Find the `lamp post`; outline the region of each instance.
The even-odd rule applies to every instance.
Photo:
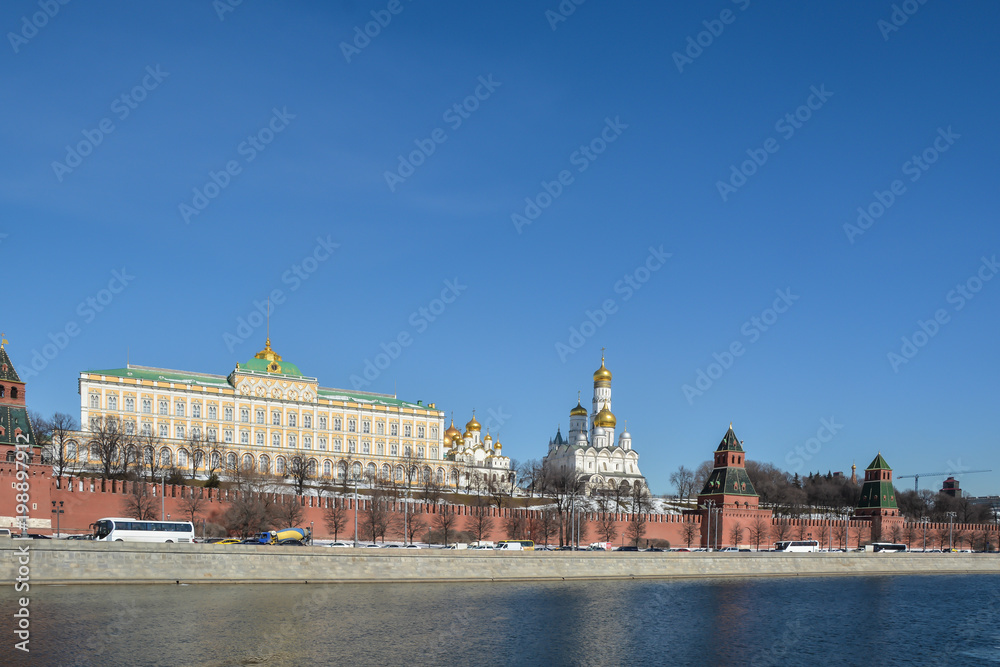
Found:
[[[60,524],[60,515],[65,512],[62,508],[65,501],[58,501],[58,508],[56,507],[57,503],[56,501],[51,501],[53,506],[52,513],[56,515],[57,519],[57,539],[59,538],[61,533]]]
[[[358,548],[358,478],[352,467],[352,477],[354,484],[354,547]]]
[[[949,552],[953,551],[953,526],[954,520],[958,513],[951,511],[953,512],[947,512],[947,516],[949,517]]]
[[[923,527],[923,545],[922,552],[926,554],[926,536],[927,526],[929,521],[929,517],[924,516],[919,519]]]
[[[165,470],[161,469],[161,521],[163,521],[165,516]]]

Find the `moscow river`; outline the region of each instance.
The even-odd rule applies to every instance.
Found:
[[[30,593],[30,655],[15,650],[11,613],[17,605],[13,585],[2,588],[3,664],[68,665],[436,665],[962,665],[1000,663],[1000,575],[948,576],[925,576],[511,583],[366,585],[32,586]]]

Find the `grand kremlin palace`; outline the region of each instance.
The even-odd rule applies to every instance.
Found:
[[[239,467],[279,475],[290,475],[296,458],[307,466],[310,479],[343,479],[351,465],[351,477],[406,479],[403,464],[417,465],[419,474],[411,477],[413,484],[431,478],[441,484],[458,487],[475,468],[483,468],[484,478],[509,471],[509,458],[502,456],[499,443],[478,441],[480,426],[474,416],[466,427],[465,438],[452,438],[459,432],[453,426],[445,433],[444,413],[431,404],[405,402],[390,395],[319,387],[317,378],[308,377],[273,350],[269,338],[264,349],[225,376],[128,365],[124,368],[81,372],[79,383],[82,431],[67,445],[67,459],[79,459],[90,467],[99,466],[98,447],[88,443],[101,421],[111,417],[119,419],[127,440],[132,440],[148,462],[154,454],[162,468],[174,467],[202,477]]]

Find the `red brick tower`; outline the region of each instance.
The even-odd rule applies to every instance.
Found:
[[[749,531],[753,525],[764,521],[769,527],[771,520],[771,511],[759,509],[759,498],[745,469],[745,452],[731,425],[714,453],[714,468],[698,498],[699,511],[702,515],[702,546],[713,548],[728,546],[749,545]]]

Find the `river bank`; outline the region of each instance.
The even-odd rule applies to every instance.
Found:
[[[33,540],[1,540],[0,577],[12,583],[26,566],[32,584],[311,583],[535,581],[720,577],[936,574],[1000,574],[1000,557],[996,554],[920,553],[766,553],[523,552],[428,550],[363,550],[311,547],[191,544],[99,543]]]

